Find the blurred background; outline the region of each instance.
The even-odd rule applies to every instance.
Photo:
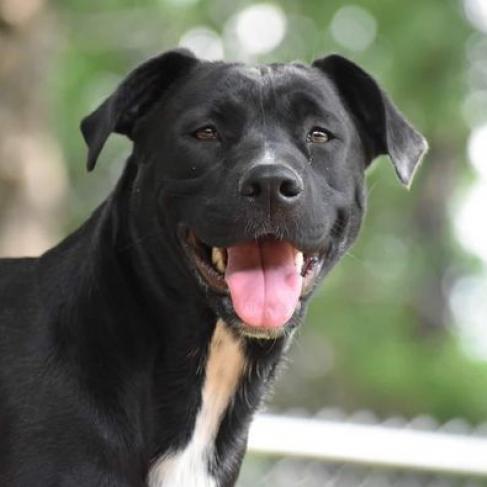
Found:
[[[310,0],[263,3],[246,0],[0,0],[0,256],[37,255],[79,225],[106,195],[118,177],[131,147],[127,140],[112,136],[93,175],[85,172],[85,147],[78,128],[80,119],[97,106],[131,68],[152,55],[181,44],[204,58],[254,62],[309,61],[335,51],[356,61],[375,76],[411,121],[426,135],[431,148],[409,193],[400,186],[387,158],[377,160],[368,175],[369,211],[359,241],[327,279],[314,301],[306,323],[294,345],[267,409],[304,416],[358,417],[360,421],[381,423],[395,417],[399,425],[422,417],[432,429],[448,424],[463,431],[483,430],[487,412],[487,0],[411,0],[407,2]],[[391,476],[379,477],[367,470],[328,484],[324,480],[333,467],[318,463],[248,456],[240,485],[405,485],[467,485],[468,480]]]

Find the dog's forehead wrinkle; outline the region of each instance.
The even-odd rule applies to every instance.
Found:
[[[333,92],[329,89],[327,80],[316,83],[316,77],[309,67],[286,64],[255,64],[221,63],[207,66],[207,69],[198,71],[192,80],[178,93],[179,103],[188,103],[197,106],[206,106],[213,109],[221,108],[226,112],[234,104],[238,104],[243,107],[254,105],[254,109],[259,110],[259,117],[263,123],[267,123],[269,107],[278,107],[278,102],[281,96],[295,92],[306,92],[313,93],[326,102],[328,98],[336,98]]]
[[[264,78],[272,75],[276,70],[276,65],[258,64],[247,64],[238,66],[238,73],[241,75],[253,80],[257,82],[263,82]]]
[[[246,80],[247,84],[252,83],[256,88],[259,87],[273,85],[276,83],[280,84],[284,83],[286,85],[296,81],[299,79],[304,80],[307,78],[303,75],[303,71],[298,69],[294,65],[280,64],[261,64],[237,65],[231,68],[231,73],[242,80]]]
[[[245,65],[241,67],[240,67],[238,71],[240,75],[241,75],[257,82],[260,82],[262,78],[263,72],[261,66],[257,65]]]

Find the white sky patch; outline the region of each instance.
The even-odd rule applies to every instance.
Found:
[[[476,255],[487,265],[487,180],[474,183],[463,198],[455,212],[454,223],[455,221],[455,235],[460,244],[468,251]]]
[[[469,93],[463,102],[462,111],[465,121],[471,126],[477,126],[487,122],[487,90],[477,90]],[[485,150],[483,154],[487,154]]]
[[[179,42],[179,46],[189,48],[197,57],[211,61],[220,60],[223,58],[224,52],[222,40],[216,32],[204,26],[199,26],[191,29],[184,33]]]
[[[475,27],[479,30],[487,33],[487,0],[464,0],[463,2],[465,15],[469,22]]]
[[[466,352],[475,358],[487,361],[487,275],[464,277],[457,282],[450,293],[450,306],[452,310],[461,342]]]
[[[486,124],[474,129],[470,135],[467,146],[467,149],[470,162],[477,172],[486,183],[487,181],[487,124]],[[487,207],[484,207],[485,210]]]
[[[368,11],[361,7],[353,5],[349,5],[341,8],[337,11],[331,21],[330,30],[332,36],[337,43],[350,50],[358,52],[366,50],[374,41],[377,33],[377,24],[376,20]]]
[[[265,3],[260,3],[248,7],[238,13],[235,19],[235,25],[236,35],[241,46],[248,54],[255,55],[268,53],[275,49],[283,40],[286,32],[287,24],[286,16],[280,7],[276,5]]]

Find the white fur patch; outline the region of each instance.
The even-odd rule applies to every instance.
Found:
[[[148,487],[217,487],[216,480],[209,473],[209,464],[214,454],[214,441],[218,432],[222,417],[232,398],[244,369],[244,357],[239,340],[234,336],[223,322],[218,321],[210,344],[204,384],[202,394],[202,404],[196,418],[193,434],[190,441],[184,449],[167,454],[156,461],[149,472]]]
[[[277,164],[279,160],[277,155],[275,151],[269,148],[266,143],[266,145],[264,151],[257,163],[258,165],[273,164]]]

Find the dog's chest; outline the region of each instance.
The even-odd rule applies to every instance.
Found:
[[[214,462],[215,450],[215,440],[224,414],[233,396],[243,372],[244,366],[244,357],[240,343],[227,328],[225,324],[219,321],[216,326],[210,345],[202,393],[202,403],[197,415],[191,439],[183,449],[166,454],[154,463],[149,473],[149,487],[217,487],[217,481],[211,473],[211,467]]]

